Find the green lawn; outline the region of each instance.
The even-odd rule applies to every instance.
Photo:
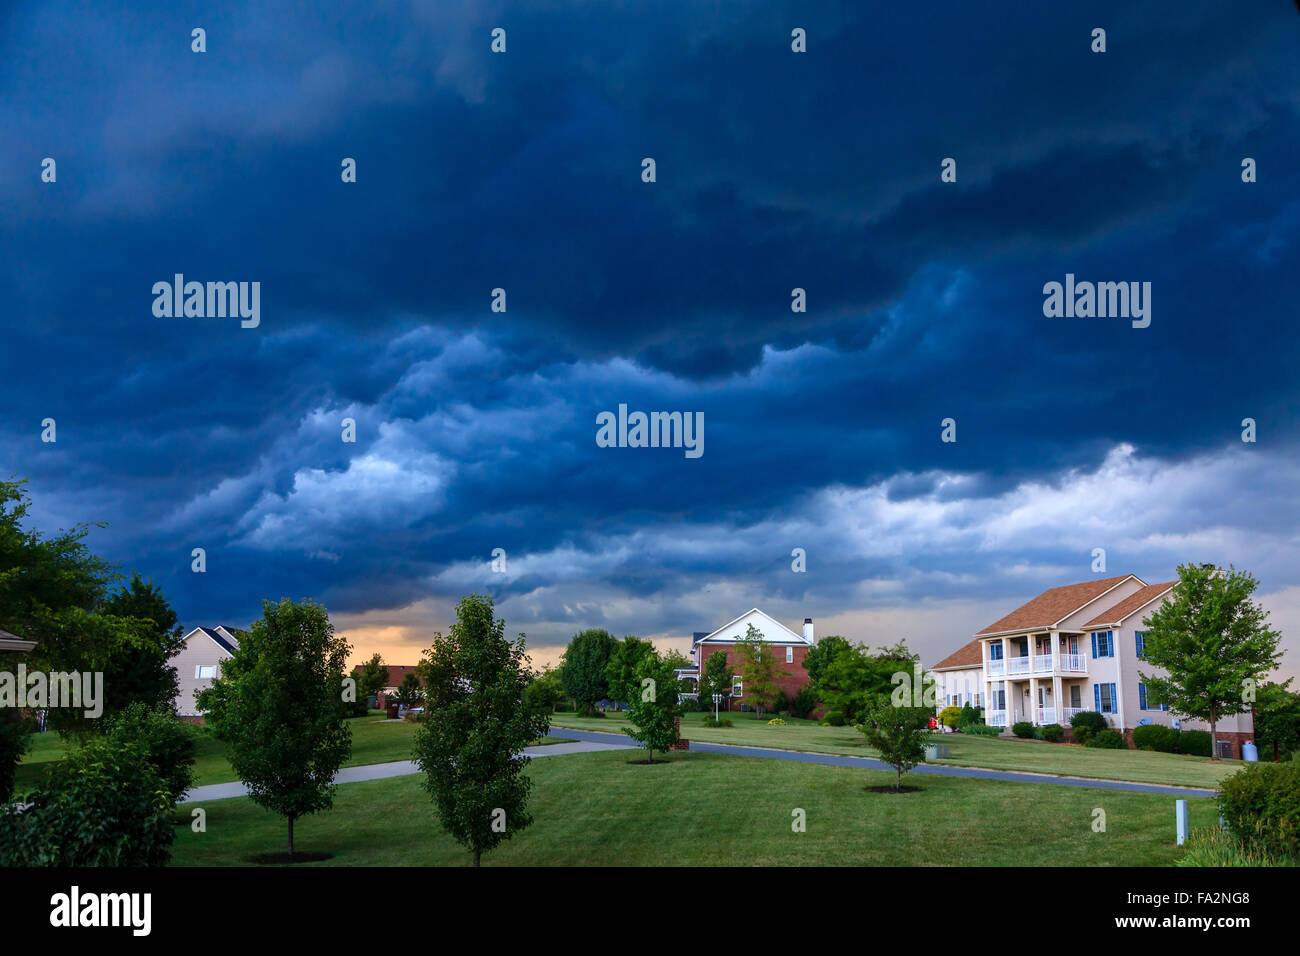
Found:
[[[1225,760],[1214,762],[1206,758],[1132,750],[1103,750],[1071,745],[972,735],[946,734],[940,739],[951,748],[952,757],[938,762],[954,765],[1180,786],[1211,788],[1241,767],[1241,761]],[[728,715],[735,725],[729,728],[704,728],[704,713],[684,714],[681,733],[690,740],[855,756],[875,756],[860,733],[849,727],[823,727],[812,721],[787,718],[787,726],[772,726],[749,715],[737,712]],[[617,733],[629,722],[624,714],[609,713],[605,718],[582,718],[570,713],[553,714],[552,726],[591,731]]]
[[[536,759],[528,768],[535,785],[529,807],[535,823],[485,857],[485,865],[734,865],[1049,865],[1053,866],[1168,865],[1181,853],[1174,845],[1174,798],[1045,784],[1022,784],[915,775],[903,779],[924,789],[903,795],[868,793],[866,787],[892,783],[892,773],[680,751],[662,765],[634,766],[641,754],[616,750]],[[420,775],[340,786],[334,810],[300,819],[294,827],[298,851],[332,853],[334,857],[315,866],[469,865],[470,855],[442,831]],[[240,798],[205,803],[207,832],[195,834],[187,824],[176,827],[175,865],[247,865],[250,855],[283,850],[286,828],[283,820]],[[1192,827],[1208,827],[1217,821],[1211,799],[1190,799]],[[791,832],[792,809],[806,811],[806,833]],[[1097,808],[1105,812],[1106,832],[1092,831]]]
[[[349,720],[352,731],[352,752],[344,766],[357,766],[411,760],[415,723],[410,721],[386,721],[377,710],[370,716]],[[32,735],[30,748],[17,769],[15,790],[19,795],[38,785],[48,764],[61,758],[67,746],[57,733],[47,732]],[[195,763],[196,785],[231,782],[238,779],[227,758],[227,747],[200,727]],[[544,738],[533,743],[537,745],[565,742],[559,738]]]

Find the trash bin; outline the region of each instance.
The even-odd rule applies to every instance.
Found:
[[[1255,762],[1258,760],[1258,755],[1256,745],[1252,742],[1245,742],[1242,746],[1242,761]]]
[[[396,703],[391,703],[387,705],[387,719],[397,719],[399,707]]]

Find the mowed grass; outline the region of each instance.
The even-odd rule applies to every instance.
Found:
[[[643,752],[609,751],[534,759],[527,771],[535,783],[529,806],[535,823],[484,857],[485,865],[575,866],[930,865],[1051,866],[1166,865],[1176,860],[1174,798],[1049,784],[1025,784],[914,775],[903,780],[923,790],[899,795],[867,792],[866,787],[893,783],[892,773],[694,752],[674,752],[663,765],[631,765]],[[295,822],[296,850],[334,855],[321,866],[469,866],[470,854],[443,831],[418,775],[339,786],[334,809]],[[187,814],[176,830],[173,865],[202,866],[247,865],[252,855],[283,850],[286,823],[244,798],[205,802],[207,832],[193,833]],[[1211,799],[1189,799],[1192,827],[1209,827],[1218,821]],[[796,808],[806,812],[806,833],[791,830]],[[1105,832],[1093,832],[1098,808],[1105,813]]]
[[[937,741],[949,745],[952,756],[935,763],[1003,770],[1214,789],[1222,778],[1238,771],[1243,762],[1132,750],[1106,750],[1038,741],[944,733]],[[729,728],[704,727],[705,713],[684,714],[681,733],[689,739],[705,742],[867,757],[878,756],[853,727],[823,727],[813,721],[785,718],[786,726],[773,726],[748,714],[734,712],[728,715],[734,724]],[[625,714],[610,713],[603,718],[583,718],[571,713],[553,714],[552,726],[618,734],[629,722]]]
[[[386,721],[380,711],[369,716],[348,720],[352,731],[352,751],[344,766],[359,766],[407,760],[411,760],[416,724],[412,721]],[[15,790],[20,795],[38,786],[49,764],[62,758],[68,746],[56,732],[46,732],[30,736],[31,746],[17,769]],[[196,728],[196,786],[235,781],[239,779],[227,757],[228,747],[202,728]],[[564,739],[551,737],[535,741],[534,745],[561,743]]]

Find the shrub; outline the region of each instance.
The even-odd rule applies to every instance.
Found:
[[[803,686],[791,700],[790,707],[791,714],[795,717],[802,718],[808,717],[817,705],[816,695],[810,686]]]
[[[51,769],[42,788],[30,795],[31,804],[23,813],[7,808],[0,810],[0,866],[47,866],[70,867],[97,866],[162,866],[168,863],[173,834],[170,793],[140,744],[106,737],[94,738],[72,751]]]
[[[1029,722],[1016,722],[1012,727],[1012,731],[1015,736],[1021,738],[1032,738],[1034,735],[1034,726]]]
[[[143,702],[133,702],[107,722],[106,737],[124,744],[137,743],[149,759],[170,795],[172,808],[176,806],[184,794],[194,783],[195,734],[192,728],[182,722],[168,709],[153,709]]]
[[[779,717],[767,721],[768,725],[779,726],[786,726],[787,722],[783,719]]]
[[[964,725],[961,729],[961,733],[988,736],[1000,736],[1004,728],[995,727],[982,724],[970,724]]]
[[[1174,863],[1178,867],[1274,867],[1295,865],[1294,861],[1285,860],[1257,850],[1249,850],[1234,836],[1215,827],[1194,831],[1189,835],[1185,854]]]
[[[1040,733],[1041,739],[1050,742],[1058,742],[1064,737],[1064,729],[1062,725],[1055,723],[1041,726]]]
[[[1200,730],[1189,730],[1181,733],[1178,742],[1179,751],[1184,754],[1205,757],[1210,757],[1212,753],[1211,736],[1208,731]]]
[[[731,719],[726,717],[721,717],[715,721],[710,715],[703,720],[702,725],[708,727],[720,728],[733,726]]]
[[[1075,738],[1079,740],[1078,731],[1085,730],[1085,738],[1095,733],[1108,728],[1108,724],[1104,715],[1094,711],[1080,711],[1071,717],[1070,722],[1071,727],[1075,734]]]
[[[783,689],[778,689],[776,697],[772,705],[769,709],[774,713],[778,713],[782,711],[788,711],[790,707],[790,699]]]
[[[0,805],[5,804],[12,796],[17,766],[29,743],[28,734],[31,729],[30,722],[20,716],[16,709],[7,707],[0,710]]]
[[[1152,724],[1135,727],[1133,731],[1133,743],[1138,749],[1149,750],[1166,753],[1179,753],[1180,737],[1179,732],[1170,727]]]
[[[1300,858],[1300,763],[1293,760],[1285,763],[1251,763],[1221,782],[1218,791],[1219,810],[1233,835],[1241,841],[1245,849],[1279,857]]]
[[[955,706],[947,706],[938,714],[938,722],[945,727],[956,728],[960,723],[962,716],[962,708]]]
[[[697,699],[692,697],[685,697],[681,702],[681,709],[683,713],[689,713],[700,712],[701,707]]]
[[[1125,749],[1126,745],[1124,737],[1119,731],[1112,729],[1104,729],[1094,734],[1090,734],[1085,742],[1085,746],[1102,749]]]
[[[840,727],[845,725],[844,714],[840,711],[831,711],[826,714],[823,723],[830,726]]]

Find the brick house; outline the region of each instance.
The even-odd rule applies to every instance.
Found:
[[[765,648],[770,644],[776,657],[776,687],[790,698],[810,683],[803,665],[804,657],[815,644],[812,618],[804,619],[802,634],[796,633],[756,607],[711,632],[695,632],[691,650],[692,666],[675,671],[679,679],[693,681],[697,690],[682,697],[698,697],[700,671],[709,657],[718,652],[725,653],[733,678],[731,697],[732,705],[744,705],[746,701],[736,645],[745,639],[750,623],[762,634]],[[711,707],[713,702],[700,700],[701,707]]]
[[[388,698],[393,697],[392,703],[396,703],[395,694],[408,672],[418,673],[417,665],[386,665],[387,676],[384,686],[377,696],[377,708],[387,710]],[[356,665],[352,672],[354,676],[358,675],[361,669],[361,665]]]

